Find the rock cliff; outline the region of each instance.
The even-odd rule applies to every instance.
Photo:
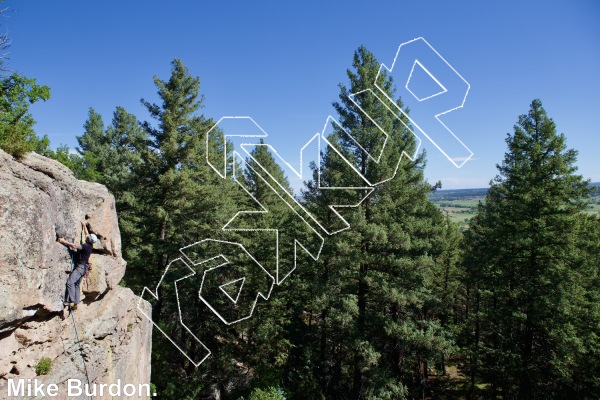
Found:
[[[67,379],[75,379],[97,385],[118,383],[138,385],[150,382],[151,323],[137,309],[138,298],[129,290],[118,285],[124,274],[126,263],[122,258],[120,236],[114,199],[105,187],[99,184],[76,180],[69,169],[57,162],[33,153],[18,161],[0,149],[0,399],[7,398],[8,383],[30,378],[46,384],[55,383],[59,388],[58,398],[65,398]],[[67,249],[55,241],[58,233],[71,242],[79,243],[81,238],[81,220],[85,221],[89,230],[100,238],[91,257],[92,271],[82,283],[82,301],[72,317],[63,305],[63,297],[71,259]],[[51,370],[45,375],[36,375],[35,367],[44,356],[52,361]],[[93,398],[114,398],[107,393]],[[143,302],[146,312],[150,312],[148,303]],[[69,398],[88,398],[83,392],[82,396]],[[128,398],[122,394],[117,398]]]

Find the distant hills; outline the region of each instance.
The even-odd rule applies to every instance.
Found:
[[[450,189],[446,190],[442,189],[436,191],[429,196],[430,200],[434,202],[439,202],[461,200],[468,200],[485,197],[489,188],[470,188],[468,189]],[[594,182],[589,185],[594,186],[600,188],[600,182]],[[591,196],[599,196],[600,192],[598,191]]]

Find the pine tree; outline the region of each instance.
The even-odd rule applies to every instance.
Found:
[[[485,200],[479,207],[466,235],[466,257],[467,277],[471,298],[473,342],[471,373],[490,383],[491,397],[501,394],[503,398],[521,398],[525,399],[562,398],[568,393],[577,348],[577,315],[573,311],[581,301],[580,293],[585,292],[578,277],[577,228],[590,191],[588,183],[576,174],[576,150],[567,149],[565,135],[557,134],[554,122],[548,117],[539,100],[533,100],[528,114],[520,116],[513,134],[507,137],[508,150]]]
[[[392,114],[393,105],[382,103],[368,89],[372,89],[380,66],[372,54],[362,46],[354,54],[353,70],[347,70],[351,86],[340,85],[340,102],[333,104],[339,115],[340,124],[345,130],[335,129],[329,140],[369,182],[380,182],[396,174],[394,178],[377,186],[372,194],[347,216],[351,228],[327,239],[321,259],[315,268],[302,276],[309,291],[304,312],[309,315],[296,323],[308,325],[303,351],[298,353],[299,362],[313,363],[310,379],[320,387],[321,394],[328,398],[398,398],[422,396],[426,388],[428,367],[453,349],[451,338],[438,319],[437,299],[434,293],[436,271],[440,268],[434,255],[441,257],[443,249],[434,238],[444,233],[445,223],[442,214],[426,197],[434,189],[423,178],[424,153],[411,160],[405,154],[413,154],[416,148],[414,136],[407,128],[409,120],[400,113]],[[323,155],[321,185],[353,187],[362,187],[366,184],[352,168],[330,149]],[[333,217],[326,204],[341,204],[349,197],[364,196],[363,191],[319,190],[313,181],[308,186],[306,201],[325,220]],[[392,78],[384,75],[380,84],[393,99],[394,90]],[[368,156],[381,153],[379,163]],[[389,134],[384,148],[385,136],[378,126]],[[301,390],[311,390],[310,381]],[[349,94],[360,93],[351,101]],[[398,99],[397,106],[402,107],[402,102]]]
[[[245,204],[245,210],[258,209],[265,209],[269,211],[258,218],[252,217],[246,222],[249,228],[278,229],[278,241],[275,232],[240,232],[240,240],[249,252],[267,268],[272,275],[276,276],[276,259],[280,264],[281,271],[289,271],[294,259],[293,244],[287,232],[297,233],[302,223],[274,190],[274,184],[269,179],[266,172],[282,185],[289,194],[294,192],[283,170],[277,163],[269,149],[261,139],[259,143],[251,152],[251,157],[247,157],[242,182],[253,199]],[[250,387],[259,387],[278,386],[285,375],[285,367],[290,346],[288,331],[292,310],[289,306],[290,298],[294,295],[296,288],[292,274],[284,284],[274,288],[268,303],[258,305],[252,318],[236,327],[245,339],[243,362],[255,372]],[[235,224],[240,226],[243,222]]]
[[[137,226],[139,230],[139,243],[135,243],[136,255],[130,262],[126,278],[128,283],[133,282],[139,292],[145,286],[154,288],[159,281],[158,300],[153,302],[152,319],[178,343],[188,356],[198,361],[207,352],[186,334],[181,322],[215,353],[202,365],[202,370],[197,369],[161,335],[153,335],[153,379],[166,398],[197,398],[200,392],[212,388],[219,390],[226,388],[237,370],[232,360],[239,356],[239,347],[225,344],[237,342],[236,329],[225,326],[199,298],[198,291],[202,274],[198,274],[178,286],[178,300],[175,296],[174,278],[182,271],[171,271],[161,282],[161,278],[170,262],[181,256],[179,249],[207,238],[218,238],[220,229],[235,213],[241,192],[231,179],[222,179],[207,165],[207,146],[206,133],[215,123],[197,112],[203,107],[203,98],[200,94],[199,78],[191,76],[181,60],[171,62],[171,75],[167,81],[154,77],[161,103],[155,104],[142,100],[157,125],[145,120],[142,124],[150,143],[142,153],[142,166],[135,169],[140,221]],[[215,135],[215,140],[208,143],[215,152],[224,151],[224,143],[217,139],[222,135]],[[208,377],[202,373],[207,370],[219,371]],[[179,371],[175,385],[172,370]]]
[[[117,205],[124,205],[127,194],[132,187],[132,180],[133,172],[141,166],[141,153],[147,146],[145,133],[140,126],[135,116],[129,113],[122,107],[117,107],[113,115],[112,124],[105,129],[101,116],[90,107],[88,119],[84,125],[84,135],[77,137],[79,145],[78,151],[81,156],[89,177],[104,184],[116,197]]]
[[[598,259],[600,252],[600,217],[596,215],[582,215],[575,234],[576,247],[579,251],[579,256],[575,261],[577,267],[575,268],[576,278],[580,283],[577,293],[572,293],[577,300],[570,303],[565,311],[575,317],[572,329],[568,331],[571,335],[565,339],[574,344],[575,350],[571,353],[573,368],[569,370],[565,380],[569,383],[570,388],[566,394],[572,398],[600,398],[600,376],[596,373],[600,368],[600,289],[600,271]]]
[[[146,272],[156,277],[178,253],[180,247],[210,236],[219,224],[219,217],[223,220],[222,226],[230,216],[227,207],[228,198],[223,191],[232,188],[223,186],[206,162],[206,132],[215,123],[196,112],[203,107],[204,98],[199,94],[199,78],[191,76],[181,60],[174,60],[172,64],[171,75],[168,81],[154,78],[162,104],[154,104],[141,100],[149,112],[151,117],[157,121],[157,127],[147,121],[142,124],[150,140],[150,146],[143,154],[144,168],[139,184],[146,194],[143,200],[146,214],[146,236],[147,248],[143,255]],[[149,271],[147,265],[153,265]]]
[[[102,116],[90,107],[88,111],[88,118],[84,124],[84,131],[83,135],[77,138],[79,146],[76,150],[81,155],[83,164],[88,172],[89,177],[94,181],[102,182],[103,168],[100,164],[106,165],[111,161],[108,160],[109,144],[105,136],[105,128]]]

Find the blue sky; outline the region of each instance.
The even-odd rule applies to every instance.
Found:
[[[93,106],[109,123],[116,106],[122,106],[142,120],[149,118],[139,99],[156,100],[153,75],[168,79],[171,59],[180,58],[201,81],[201,90],[206,98],[204,115],[217,119],[225,115],[250,115],[269,135],[268,141],[286,158],[294,160],[303,144],[322,127],[328,115],[334,113],[331,102],[338,99],[338,83],[346,81],[346,70],[351,64],[354,50],[363,43],[380,61],[390,67],[400,43],[422,36],[470,83],[470,92],[463,108],[448,115],[444,121],[475,155],[459,170],[425,139],[422,143],[428,154],[427,178],[432,182],[441,180],[445,189],[483,187],[496,175],[495,165],[503,159],[506,135],[534,98],[540,98],[559,131],[566,134],[568,146],[578,150],[580,174],[600,182],[598,111],[600,87],[600,3],[593,1],[470,1],[466,2],[424,1],[363,2],[349,1],[258,2],[140,1],[8,1],[4,3],[14,11],[0,22],[13,39],[8,67],[51,87],[52,99],[32,107],[38,134],[48,134],[54,146],[62,143],[75,147],[75,135],[81,135],[88,108]]]

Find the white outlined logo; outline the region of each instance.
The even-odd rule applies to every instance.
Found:
[[[400,45],[390,68],[382,64],[374,85],[379,89],[380,93],[386,97],[394,104],[393,100],[379,85],[379,78],[384,69],[394,76],[398,76],[400,83],[407,76],[404,88],[411,96],[402,96],[406,103],[412,97],[418,101],[408,105],[411,111],[410,115],[400,108],[396,109],[406,116],[415,127],[450,161],[458,168],[465,164],[473,155],[472,151],[443,123],[440,117],[463,107],[470,89],[470,85],[424,38],[420,37]],[[442,90],[425,97],[419,97],[410,89],[416,66],[425,72]],[[431,71],[444,76],[443,83]],[[420,60],[428,60],[424,63]]]
[[[441,116],[463,107],[470,88],[468,83],[424,38],[417,38],[400,45],[390,69],[382,63],[372,88],[348,95],[350,100],[379,130],[383,139],[374,154],[369,153],[363,144],[330,115],[322,131],[313,135],[300,150],[299,165],[295,167],[280,156],[276,149],[268,144],[261,144],[256,141],[269,135],[249,116],[222,117],[206,134],[206,153],[208,165],[223,179],[232,179],[262,208],[257,211],[239,211],[221,228],[222,232],[233,231],[242,235],[246,232],[272,232],[275,236],[274,272],[264,266],[240,243],[208,238],[180,249],[182,256],[171,262],[154,290],[144,288],[137,308],[197,367],[212,353],[187,326],[182,313],[179,292],[180,285],[197,285],[198,298],[227,326],[251,317],[259,299],[268,300],[274,287],[285,281],[296,268],[300,254],[318,260],[326,237],[351,228],[338,209],[358,207],[373,191],[375,187],[393,178],[404,156],[413,161],[422,143],[413,126],[437,148],[459,169],[474,155],[459,138],[440,120]],[[379,164],[383,156],[399,153],[389,145],[389,134],[360,106],[366,101],[382,105],[380,109],[402,122],[401,116],[407,117],[411,125],[404,125],[415,137],[416,145],[412,155],[402,151],[394,162],[395,167],[390,174],[372,181],[359,170],[329,138],[330,129],[351,140],[373,162]],[[309,210],[253,156],[252,151],[256,146],[267,146],[284,170],[303,180],[311,180],[313,172],[309,165],[316,166],[316,189],[321,190],[355,191],[357,199],[346,204],[328,204],[335,221],[325,222]],[[140,305],[143,298],[152,302],[159,300],[159,289],[165,281],[173,281],[174,293],[164,293],[163,296],[173,296],[178,308],[180,322],[191,340],[197,343],[202,350],[198,356],[191,357],[174,338],[158,326]],[[277,219],[276,211],[261,203],[252,195],[244,180],[235,175],[242,169],[249,169],[290,209],[302,228],[272,227],[273,221]],[[360,186],[332,187],[321,183],[321,153],[326,150],[333,151],[350,167],[362,182]],[[385,71],[405,82],[401,98],[417,100],[410,106],[411,116],[399,107],[378,82]],[[416,92],[414,79],[416,71],[429,78],[434,85],[434,92],[427,95]],[[210,144],[217,134],[225,147],[220,154],[212,154],[215,150]],[[224,134],[223,123],[237,123],[237,131]],[[228,143],[234,143],[233,153],[227,149]]]

